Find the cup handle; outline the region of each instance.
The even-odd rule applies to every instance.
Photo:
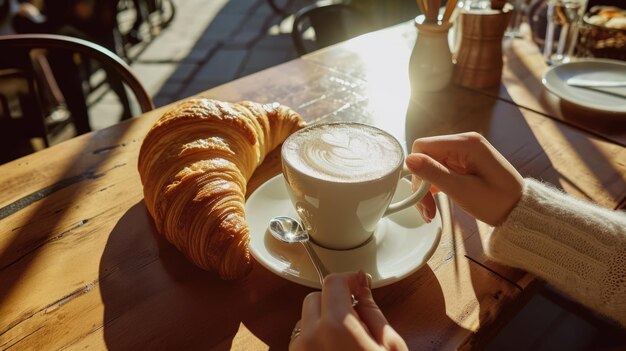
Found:
[[[396,202],[389,205],[383,216],[384,217],[404,209],[415,204],[421,200],[426,194],[430,188],[430,184],[424,180],[422,180],[421,184],[417,191],[412,194],[406,198],[402,200]],[[405,164],[401,172],[401,179],[406,176],[412,174]]]

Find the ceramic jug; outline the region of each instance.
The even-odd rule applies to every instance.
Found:
[[[419,23],[416,19],[417,37],[414,48],[411,55],[409,65],[409,74],[412,92],[433,92],[442,90],[448,85],[451,79],[453,70],[452,54],[451,53],[448,40],[448,32],[453,23],[448,22],[443,24],[431,23]]]

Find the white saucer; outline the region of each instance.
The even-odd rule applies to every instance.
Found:
[[[559,97],[571,103],[591,109],[597,110],[610,113],[626,113],[626,98],[615,95],[593,90],[588,88],[569,86],[566,82],[569,78],[578,77],[584,77],[598,79],[622,80],[626,81],[626,63],[617,60],[599,59],[587,59],[585,60],[575,61],[551,67],[543,75],[542,82],[547,89]],[[622,94],[626,94],[626,87],[616,87],[611,89]]]
[[[385,286],[400,280],[413,273],[425,264],[434,252],[440,240],[442,223],[439,212],[431,223],[426,224],[415,208],[411,207],[383,219],[379,224],[372,239],[361,247],[355,249],[339,251],[326,249],[313,244],[314,249],[330,272],[342,272],[363,270],[373,276],[373,288]],[[254,258],[267,269],[295,283],[314,288],[320,288],[318,276],[301,244],[287,244],[274,239],[267,229],[270,219],[275,216],[284,215],[298,218],[288,196],[283,176],[278,175],[265,183],[250,196],[245,205],[246,216],[251,234],[249,249]],[[393,201],[411,194],[410,181],[403,179],[399,184]]]

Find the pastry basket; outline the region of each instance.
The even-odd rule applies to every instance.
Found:
[[[579,56],[586,57],[605,58],[626,61],[626,29],[611,28],[590,23],[589,18],[595,14],[593,9],[583,17],[583,24],[580,30],[580,40],[578,46]]]

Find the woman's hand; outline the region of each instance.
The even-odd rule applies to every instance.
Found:
[[[498,225],[505,221],[509,214],[521,197],[523,186],[523,178],[507,160],[481,135],[474,132],[460,134],[421,138],[415,141],[412,148],[412,153],[407,158],[406,163],[409,169],[414,173],[413,180],[414,187],[419,184],[421,178],[431,183],[433,192],[442,191],[458,204],[467,212],[477,219],[494,226]],[[437,211],[431,194],[428,195],[417,205],[425,219],[430,222]]]
[[[332,274],[326,277],[321,292],[313,292],[306,296],[303,302],[301,319],[296,325],[290,344],[289,350],[408,350],[405,342],[390,325],[374,301],[370,291],[371,277],[362,272],[357,273],[346,273]],[[358,302],[356,306],[352,305],[352,294]]]

